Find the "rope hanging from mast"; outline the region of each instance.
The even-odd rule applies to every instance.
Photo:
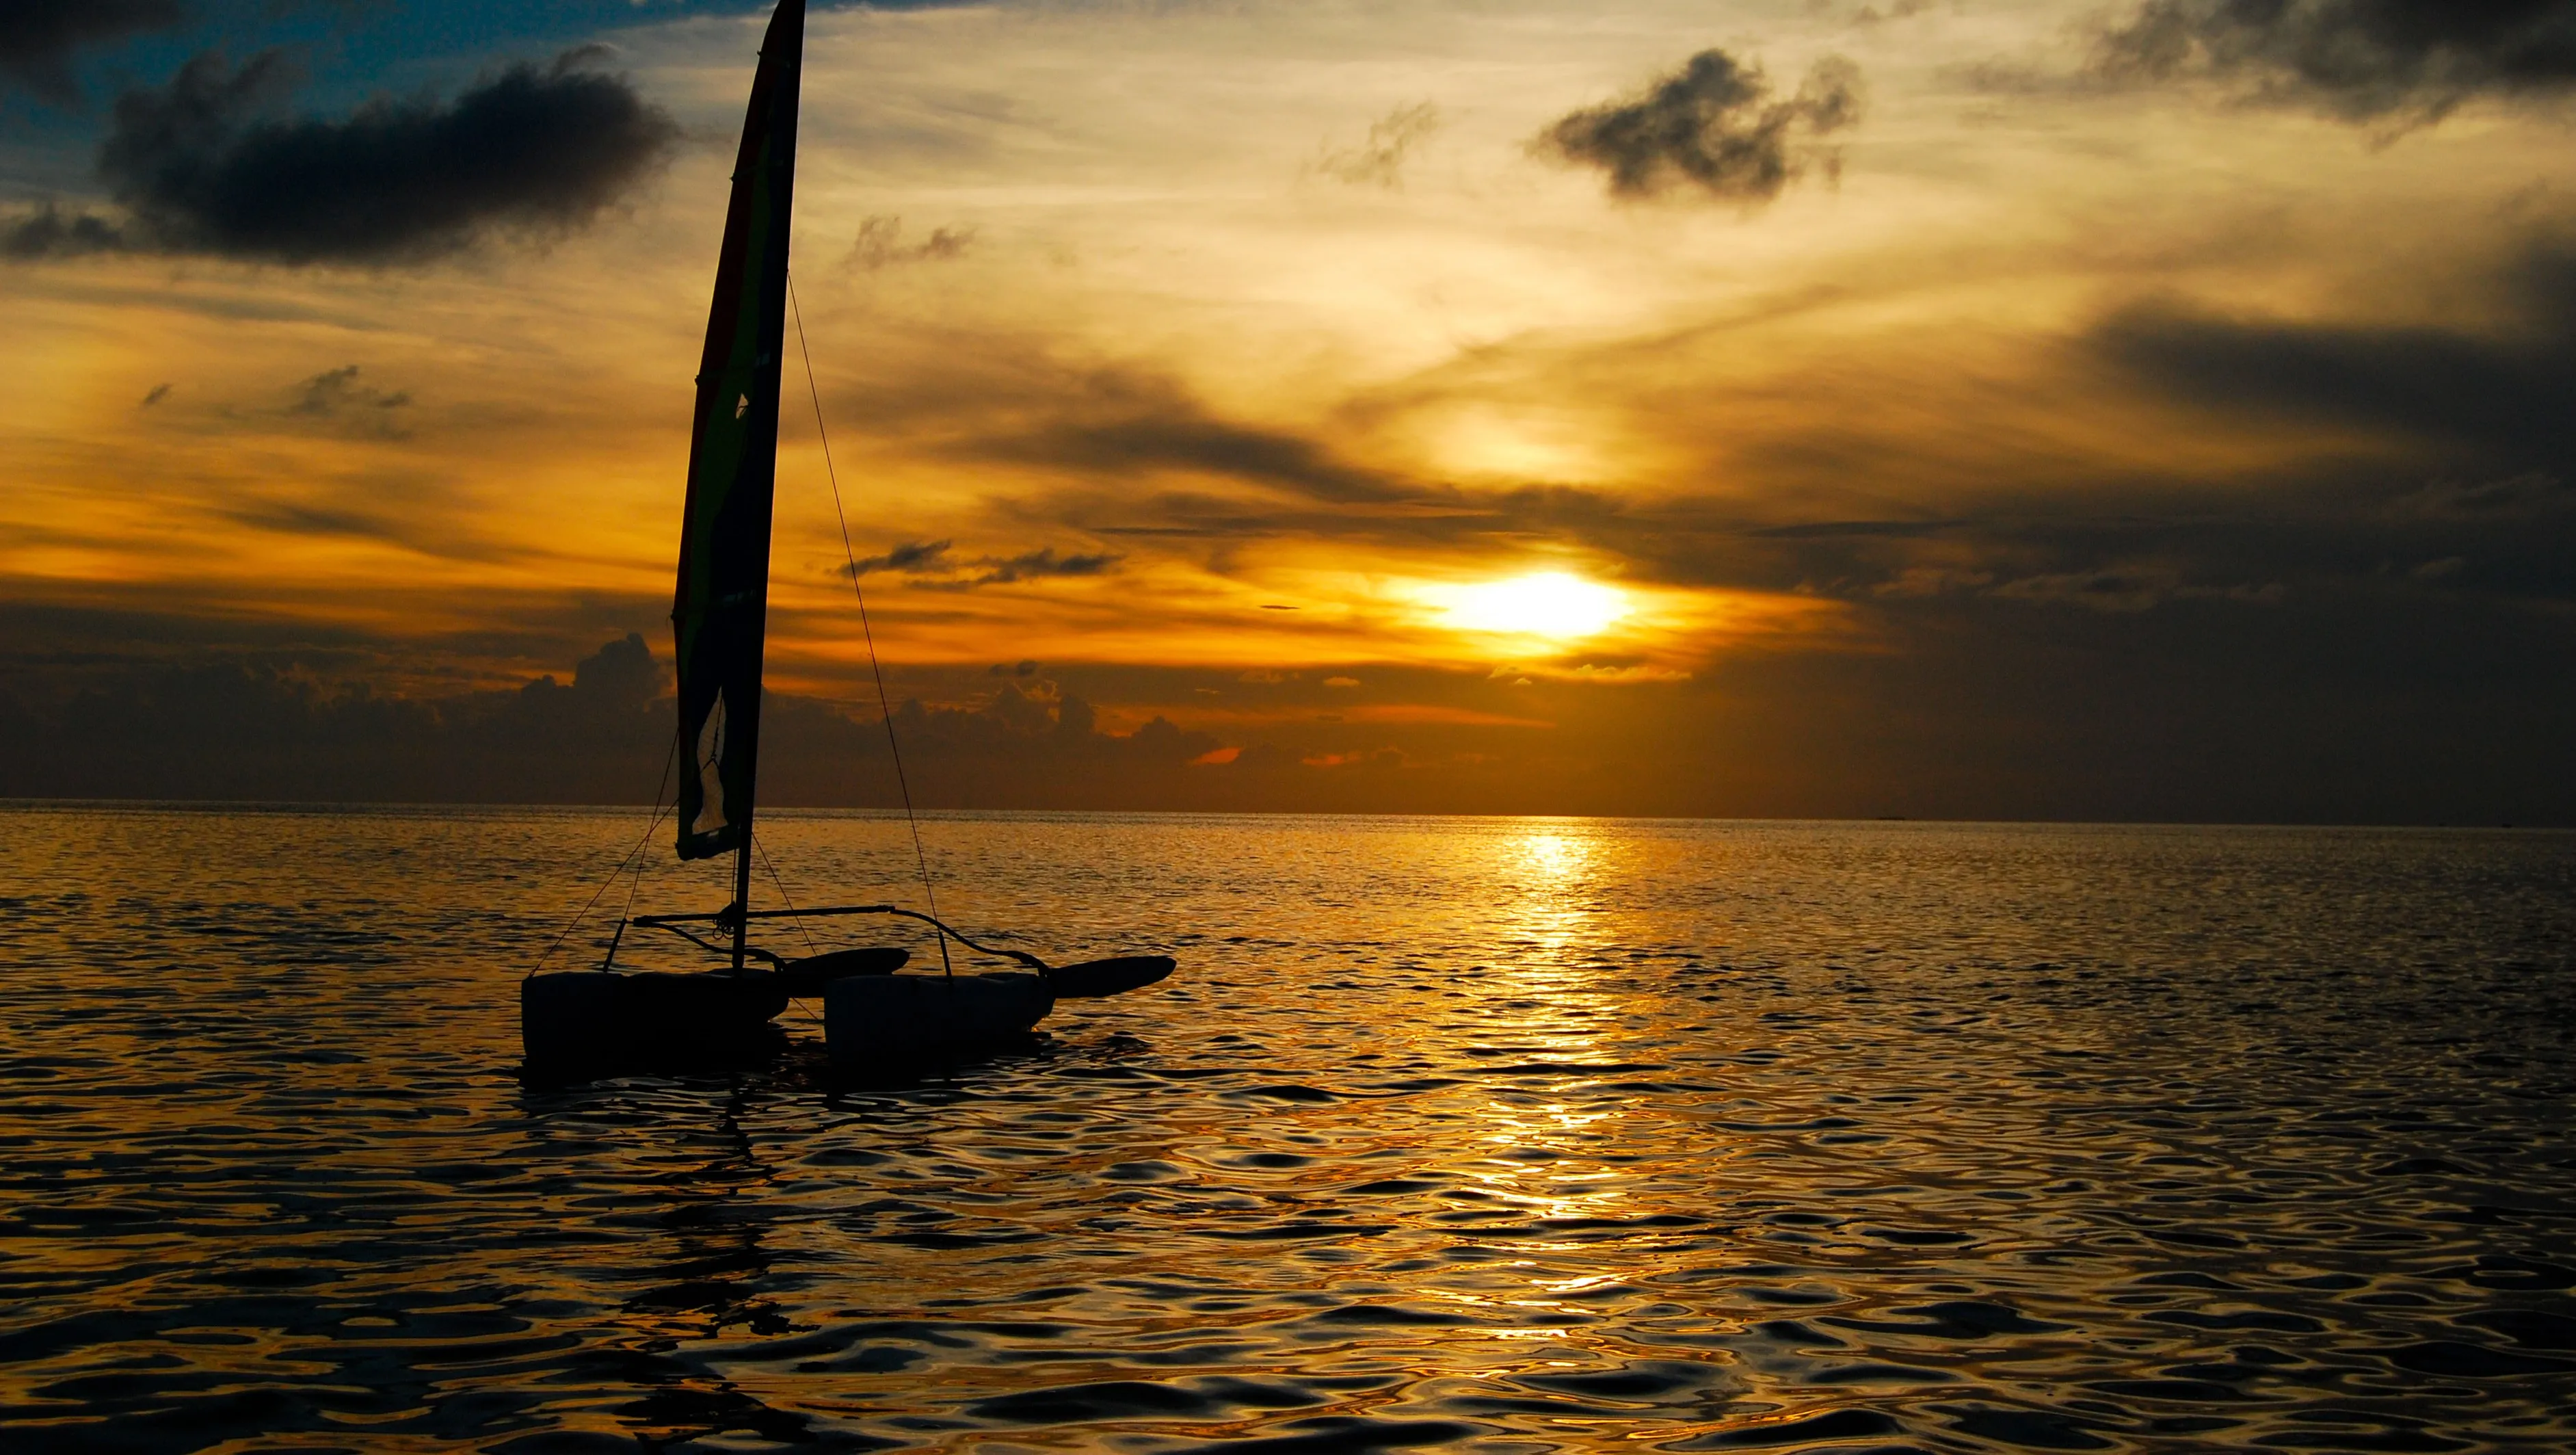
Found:
[[[787,276],[787,291],[809,388],[848,571],[858,611],[906,821],[929,914],[919,917],[947,932],[937,938],[944,974],[954,976],[947,940],[955,932],[940,922],[932,881],[892,717],[890,700],[876,649],[829,444],[828,433],[791,272]]]
[[[623,876],[630,862],[635,863],[639,884],[642,865],[637,858],[669,812],[663,801],[671,785],[672,772],[679,755],[679,738],[675,735],[665,761],[655,799],[654,815],[641,836],[595,890],[583,907],[575,913],[524,976],[523,980],[533,978],[560,948],[618,877]],[[626,914],[621,913],[619,927],[602,968],[612,963],[627,920]],[[633,896],[631,889],[626,908],[631,912]]]

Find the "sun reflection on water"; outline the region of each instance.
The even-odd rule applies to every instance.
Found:
[[[1602,845],[1579,821],[1538,821],[1494,837],[1482,846],[1494,887],[1495,996],[1482,1011],[1497,1066],[1554,1067],[1578,1075],[1596,1064],[1609,1076],[1617,1060],[1602,1039],[1624,1016],[1599,956],[1606,933],[1598,900]],[[1532,1257],[1495,1266],[1465,1298],[1511,1314],[1499,1321],[1512,1338],[1557,1338],[1556,1320],[1576,1317],[1599,1272],[1586,1269],[1569,1277],[1565,1261],[1598,1229],[1634,1216],[1627,1180],[1604,1172],[1602,1153],[1632,1137],[1633,1108],[1623,1101],[1535,1099],[1513,1090],[1481,1097],[1476,1140],[1485,1154],[1458,1170],[1479,1196],[1476,1205],[1507,1213],[1531,1232],[1517,1246]]]
[[[1501,926],[1506,942],[1538,949],[1554,958],[1584,942],[1594,920],[1588,890],[1595,848],[1585,835],[1557,829],[1542,829],[1507,842],[1499,856],[1509,872],[1504,877],[1517,893],[1507,906]]]
[[[1552,878],[1563,878],[1579,870],[1587,857],[1585,847],[1579,841],[1558,833],[1542,832],[1530,836],[1521,842],[1520,848],[1524,862],[1540,873]]]

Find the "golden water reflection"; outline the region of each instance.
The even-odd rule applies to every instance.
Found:
[[[1500,926],[1505,944],[1534,947],[1554,956],[1583,946],[1594,929],[1596,917],[1591,890],[1597,847],[1591,836],[1573,829],[1552,827],[1502,841],[1498,848],[1498,878],[1511,889],[1511,897],[1503,907]]]
[[[907,1085],[833,1086],[811,1045],[746,1075],[534,1089],[517,1082],[512,987],[556,910],[562,864],[614,861],[642,827],[635,814],[100,812],[0,811],[0,876],[24,888],[0,931],[19,995],[0,1032],[14,1143],[0,1177],[18,1283],[0,1409],[67,1449],[206,1444],[484,1450],[508,1441],[770,1449],[1206,1449],[1240,1439],[1308,1449],[1892,1448],[2162,1450],[2187,1410],[2192,1441],[2232,1448],[2576,1449],[2576,1382],[2549,1348],[2564,1240],[2537,1211],[2576,1197],[2565,1075],[2566,980],[2551,949],[2576,940],[2576,848],[2536,836],[1468,821],[945,818],[924,824],[969,924],[1019,927],[1041,953],[1105,944],[1176,950],[1184,972],[1143,993],[1060,1008],[1046,1047]],[[800,903],[909,872],[902,821],[780,814],[773,847]],[[2509,1170],[2521,1201],[2460,1213]]]

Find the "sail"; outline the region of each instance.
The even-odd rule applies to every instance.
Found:
[[[804,16],[804,0],[779,0],[762,47],[737,159],[700,373],[674,607],[680,731],[679,857],[694,860],[739,849],[747,842],[754,801],[781,363]]]

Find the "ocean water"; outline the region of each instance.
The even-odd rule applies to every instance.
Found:
[[[654,841],[639,880],[608,878],[644,823],[629,812],[15,807],[0,827],[0,1444],[12,1450],[1802,1451],[2568,1451],[2576,1428],[2576,836],[2543,833],[1232,817],[938,816],[922,824],[947,915],[1055,959],[1160,949],[1182,969],[1148,991],[1061,1008],[1030,1047],[913,1082],[835,1086],[803,1016],[776,1061],[739,1073],[539,1087],[518,1074],[515,985],[583,903],[712,909],[724,886]],[[909,894],[904,826],[879,816],[784,813],[764,822],[773,904]],[[596,960],[606,924],[594,912],[548,963]],[[813,923],[818,944],[881,942],[882,923]]]

